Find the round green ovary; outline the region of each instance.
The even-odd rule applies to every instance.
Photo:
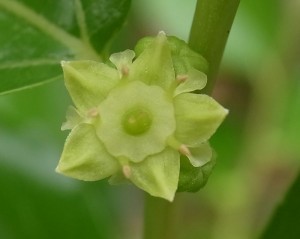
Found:
[[[122,124],[124,129],[126,133],[130,135],[137,136],[142,134],[148,131],[151,126],[152,120],[152,118],[150,114],[146,111],[142,109],[135,109],[130,111],[124,116]]]

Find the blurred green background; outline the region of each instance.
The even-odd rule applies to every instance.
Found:
[[[297,25],[300,21],[300,0],[253,0],[241,2],[228,42],[219,76],[213,94],[218,101],[230,110],[230,114],[211,141],[218,155],[216,167],[206,187],[196,194],[183,193],[177,194],[172,219],[173,239],[252,239],[259,235],[268,221],[274,208],[280,200],[297,173],[300,163],[300,29]],[[106,181],[90,183],[81,182],[58,175],[54,171],[59,159],[67,132],[60,132],[60,127],[65,118],[65,111],[71,102],[62,81],[58,80],[42,86],[0,97],[0,238],[7,239],[41,238],[69,238],[140,239],[142,230],[143,192],[129,185],[110,187]],[[126,24],[113,43],[114,51],[133,47],[139,38],[163,30],[187,41],[196,1],[192,0],[181,1],[177,0],[134,1]]]

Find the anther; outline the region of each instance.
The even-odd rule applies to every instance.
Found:
[[[186,156],[190,156],[191,154],[191,153],[187,146],[183,144],[181,145],[180,146],[178,150],[180,153]]]
[[[188,79],[188,75],[177,75],[176,79],[179,84],[183,83]]]
[[[129,165],[123,165],[122,167],[122,171],[124,175],[126,178],[130,178],[131,174],[131,169]]]
[[[127,66],[123,65],[121,68],[121,73],[123,77],[125,77],[129,75],[129,68]]]
[[[89,117],[93,117],[93,118],[98,116],[99,114],[98,109],[97,108],[93,108],[89,110],[87,114]]]

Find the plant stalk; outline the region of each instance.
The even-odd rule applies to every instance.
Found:
[[[172,217],[171,208],[172,210],[172,203],[160,198],[153,197],[145,193],[144,212],[144,239],[171,239],[170,228],[171,221]]]
[[[189,43],[190,47],[195,51],[201,54],[208,61],[209,65],[209,70],[207,74],[208,80],[207,86],[203,89],[207,92],[211,92],[217,75],[224,50],[231,28],[240,0],[198,0],[197,3],[193,21],[190,34]]]

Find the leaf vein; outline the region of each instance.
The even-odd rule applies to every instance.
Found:
[[[12,61],[0,63],[0,69],[15,68],[20,68],[34,66],[46,65],[50,65],[59,64],[60,62],[60,60],[48,59],[34,59],[34,60],[16,61]]]
[[[68,48],[79,58],[87,58],[91,59],[100,60],[100,57],[94,49],[89,45],[87,45],[79,39],[73,36],[61,28],[57,26],[49,21],[43,16],[35,12],[28,7],[14,0],[0,0],[0,7],[22,19],[26,20],[30,24],[45,34],[46,34],[55,40],[59,42]]]

